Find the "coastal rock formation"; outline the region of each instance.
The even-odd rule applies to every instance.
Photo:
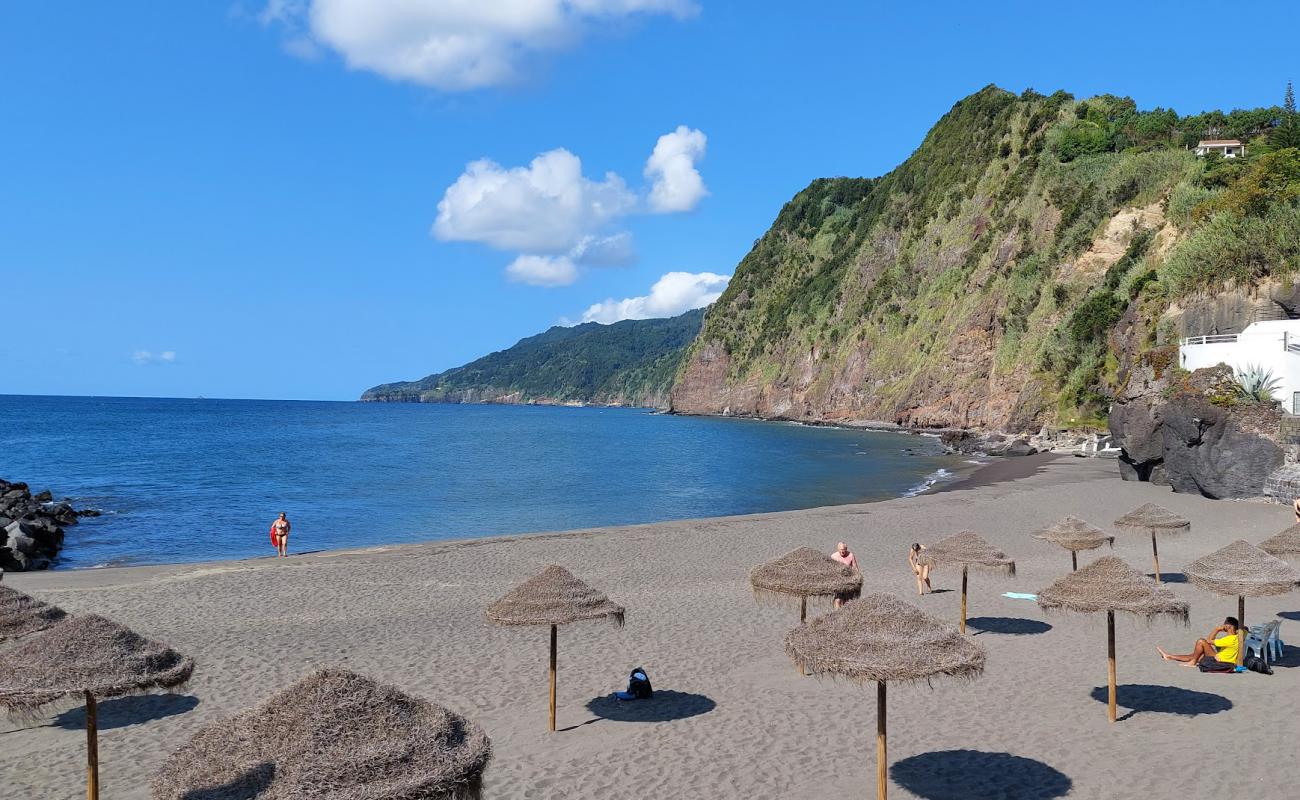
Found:
[[[38,570],[48,568],[57,556],[64,540],[63,526],[75,524],[80,516],[97,516],[98,512],[91,510],[77,511],[67,502],[54,502],[51,492],[45,491],[32,495],[26,483],[0,480],[0,568],[12,571]]]
[[[947,451],[952,453],[975,454],[994,456],[1025,456],[1037,454],[1041,450],[1031,443],[1029,438],[1022,436],[1013,436],[996,433],[984,433],[961,429],[943,431],[940,435],[940,439]]]
[[[1163,359],[1145,359],[1135,367],[1129,386],[1110,411],[1110,426],[1115,442],[1123,449],[1120,458],[1121,478],[1170,485],[1176,492],[1200,494],[1214,499],[1261,497],[1267,478],[1283,465],[1284,453],[1276,438],[1282,413],[1276,404],[1243,402],[1234,396],[1232,370],[1222,365],[1182,375],[1158,368]]]
[[[1163,374],[1177,354],[1171,350],[1166,349],[1157,354],[1137,358],[1129,370],[1127,383],[1110,409],[1109,428],[1114,442],[1121,450],[1119,461],[1120,475],[1125,480],[1146,481],[1168,486],[1164,471],[1164,446],[1163,433],[1157,415],[1157,407],[1163,403],[1162,394],[1167,387]]]
[[[1250,430],[1251,425],[1242,415],[1213,404],[1203,397],[1183,395],[1173,399],[1160,410],[1166,477],[1176,492],[1197,493],[1214,499],[1259,497],[1263,494],[1264,484],[1269,475],[1283,463],[1283,452],[1276,442],[1259,432]],[[1259,411],[1264,417],[1272,416],[1274,433],[1280,412]]]

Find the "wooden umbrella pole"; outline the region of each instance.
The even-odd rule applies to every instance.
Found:
[[[966,628],[967,606],[967,595],[968,567],[963,565],[962,584],[961,608],[960,627],[960,632],[964,634]]]
[[[1153,530],[1151,533],[1153,551],[1154,573],[1154,579],[1158,585],[1161,581],[1156,534]]]
[[[1072,570],[1076,572],[1078,568],[1077,565],[1077,552],[1072,550],[1071,552],[1072,560]]]
[[[887,796],[888,777],[887,772],[888,765],[887,758],[886,729],[886,681],[877,681],[877,756],[878,800],[886,800]]]
[[[91,691],[85,690],[85,697],[86,728],[87,736],[87,794],[88,800],[98,800],[99,796],[97,732],[97,707],[95,698]]]
[[[806,605],[807,597],[800,597],[800,625],[804,624],[806,620]],[[805,669],[802,663],[798,663],[798,669],[801,676],[807,675]]]
[[[1238,620],[1239,626],[1237,632],[1238,638],[1237,665],[1240,666],[1244,663],[1245,645],[1247,629],[1245,617],[1245,597],[1239,594],[1238,601]]]
[[[1117,717],[1116,710],[1116,695],[1117,691],[1116,682],[1116,656],[1114,622],[1114,610],[1107,611],[1108,659],[1108,717],[1110,722],[1115,722]]]
[[[549,682],[549,731],[554,732],[556,728],[557,682],[556,678],[557,668],[557,625],[552,624],[550,628]]]

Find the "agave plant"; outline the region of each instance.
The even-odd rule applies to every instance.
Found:
[[[1241,399],[1265,404],[1277,402],[1274,394],[1282,380],[1274,377],[1272,371],[1258,365],[1247,365],[1242,368],[1234,370],[1234,377],[1236,384],[1236,391]]]

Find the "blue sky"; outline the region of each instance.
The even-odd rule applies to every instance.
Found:
[[[292,0],[191,3],[49,1],[0,4],[0,275],[5,295],[0,393],[351,399],[376,382],[414,378],[462,363],[560,322],[676,309],[715,291],[790,196],[819,175],[881,175],[906,157],[953,102],[991,82],[1014,91],[1128,94],[1141,106],[1193,111],[1275,104],[1288,78],[1300,79],[1298,51],[1260,31],[1296,31],[1296,4],[1258,2],[1242,8],[1246,20],[1221,23],[1174,3],[1051,9],[1052,4],[779,3],[690,0]]]

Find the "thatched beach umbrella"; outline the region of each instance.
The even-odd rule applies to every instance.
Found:
[[[815,549],[802,547],[753,569],[749,575],[756,599],[799,599],[800,623],[805,622],[807,617],[807,602],[810,597],[842,597],[850,600],[859,596],[863,582],[860,574],[850,567]]]
[[[798,599],[800,606],[800,623],[806,620],[808,598],[832,598],[839,596],[849,599],[858,597],[863,583],[861,574],[818,550],[802,547],[753,569],[749,575],[755,596],[761,599]]]
[[[1016,569],[1014,560],[972,531],[960,531],[922,550],[917,560],[920,564],[935,567],[951,564],[960,565],[962,569],[962,589],[960,623],[959,630],[964,634],[966,626],[968,571],[971,566],[1001,571],[1014,576]]]
[[[0,706],[18,716],[31,716],[44,706],[83,697],[86,708],[88,799],[98,799],[97,698],[114,697],[179,686],[188,680],[193,670],[194,662],[164,645],[144,638],[116,623],[95,614],[70,618],[0,654]]]
[[[1292,526],[1269,538],[1260,543],[1259,548],[1273,556],[1280,558],[1291,556],[1300,555],[1300,524]]]
[[[800,668],[820,674],[827,673],[857,682],[875,681],[877,685],[877,765],[878,799],[883,800],[887,797],[886,688],[888,682],[930,681],[936,677],[974,679],[982,674],[985,662],[985,651],[977,643],[893,595],[876,593],[848,602],[840,608],[790,631],[785,638],[785,650]]]
[[[66,612],[55,606],[48,604],[0,584],[0,641],[38,632],[54,626],[66,617]]]
[[[1115,537],[1108,534],[1083,520],[1073,516],[1067,516],[1051,526],[1041,529],[1033,534],[1036,538],[1054,543],[1071,552],[1073,570],[1078,570],[1077,551],[1097,549],[1104,544],[1113,545]]]
[[[1150,534],[1153,552],[1154,578],[1156,583],[1160,583],[1160,572],[1156,534],[1184,533],[1190,531],[1190,522],[1171,511],[1154,503],[1147,503],[1115,520],[1113,524],[1119,530],[1144,532]]]
[[[607,596],[584,583],[562,567],[551,565],[535,576],[524,582],[488,607],[487,616],[490,621],[504,625],[550,625],[549,685],[550,689],[549,714],[549,731],[556,731],[556,694],[557,626],[583,620],[605,618],[622,627],[624,620],[624,608],[611,602]]]
[[[1281,595],[1292,591],[1300,581],[1300,573],[1285,562],[1243,540],[1237,540],[1222,548],[1191,563],[1183,569],[1190,583],[1218,595],[1237,596],[1240,645],[1238,649],[1237,664],[1242,664],[1244,659],[1246,627],[1245,610],[1245,597]]]
[[[1107,616],[1108,676],[1108,715],[1111,722],[1116,721],[1116,669],[1114,615],[1117,610],[1151,619],[1160,616],[1170,616],[1188,623],[1188,603],[1175,597],[1171,591],[1160,586],[1116,556],[1105,556],[1084,567],[1067,575],[1038,593],[1037,603],[1045,612],[1070,611],[1080,613],[1096,613],[1105,611]]]
[[[313,798],[384,798],[388,800],[475,800],[480,796],[481,777],[492,756],[491,743],[482,728],[468,719],[432,703],[343,669],[326,669],[314,673],[254,708],[201,729],[185,746],[171,754],[152,780],[153,800],[184,800],[200,796],[211,800],[262,797],[290,800]]]

